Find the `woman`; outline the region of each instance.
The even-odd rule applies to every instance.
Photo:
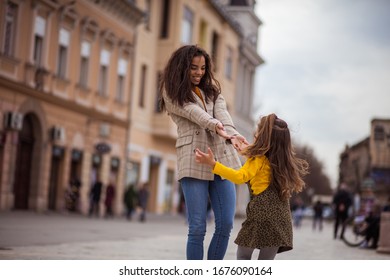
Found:
[[[203,244],[206,231],[207,217],[207,206],[209,197],[215,218],[215,231],[208,249],[207,259],[223,259],[226,252],[230,234],[233,224],[236,198],[234,183],[213,174],[209,168],[194,163],[196,148],[203,149],[210,146],[214,148],[216,159],[233,168],[237,168],[241,165],[236,149],[243,143],[247,143],[246,139],[237,132],[233,124],[232,119],[227,110],[225,101],[221,94],[219,82],[213,76],[210,56],[202,49],[193,45],[186,45],[176,50],[172,55],[165,68],[160,86],[160,91],[163,97],[161,101],[162,109],[167,111],[177,126],[178,138],[176,142],[178,171],[178,178],[183,191],[186,207],[189,228],[186,253],[188,259],[203,259]]]

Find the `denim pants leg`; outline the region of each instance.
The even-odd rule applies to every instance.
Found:
[[[207,181],[187,177],[180,180],[185,200],[189,227],[187,245],[187,259],[192,260],[198,259],[203,259],[204,253],[204,247],[203,243],[206,232],[207,220],[207,204],[210,196],[211,205],[215,216],[215,230],[208,251],[208,259],[222,259],[225,255],[234,218],[235,206],[235,189],[234,184],[226,180],[221,180],[220,176],[215,176],[215,181]]]
[[[222,180],[220,176],[215,175],[214,181],[210,181],[210,187],[209,192],[211,204],[214,213],[215,221],[215,230],[208,251],[208,260],[222,260],[224,257],[228,246],[230,234],[233,227],[236,202],[236,194],[235,185],[230,181],[226,180]]]

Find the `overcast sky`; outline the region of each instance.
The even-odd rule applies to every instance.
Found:
[[[257,0],[256,12],[263,23],[260,27],[259,38],[259,52],[266,63],[258,68],[255,86],[257,115],[261,116],[274,112],[288,122],[294,139],[298,142],[310,146],[316,156],[324,165],[324,170],[331,180],[332,187],[337,186],[339,157],[346,144],[353,145],[370,135],[370,123],[373,118],[390,118],[390,0]]]

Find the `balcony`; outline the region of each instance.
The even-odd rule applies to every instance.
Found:
[[[27,62],[25,65],[25,83],[29,86],[38,90],[46,92],[49,92],[49,85],[52,81],[51,80],[49,71],[44,68],[34,64]]]

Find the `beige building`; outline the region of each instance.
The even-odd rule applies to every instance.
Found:
[[[0,59],[0,107],[3,126],[0,125],[0,209],[24,208],[42,210],[50,209],[61,210],[66,208],[64,197],[69,186],[69,180],[78,177],[82,183],[79,205],[80,211],[87,214],[89,205],[88,194],[91,186],[99,176],[104,186],[111,182],[116,185],[115,214],[123,212],[123,193],[128,185],[148,182],[150,193],[148,210],[157,213],[176,213],[180,205],[180,190],[176,176],[176,126],[165,113],[161,113],[158,108],[158,82],[165,64],[174,50],[185,44],[197,44],[206,49],[212,56],[215,66],[215,75],[220,82],[230,111],[239,131],[251,140],[254,124],[252,117],[253,91],[255,68],[263,62],[257,52],[257,30],[261,23],[254,13],[254,1],[192,0],[106,0],[98,1],[11,0],[1,2],[0,9],[1,54]],[[100,209],[104,209],[104,187]],[[27,149],[26,158],[22,156]]]
[[[8,0],[0,2],[0,133],[1,137],[0,152],[0,209],[64,210],[70,202],[67,198],[71,179],[81,181],[80,198],[76,206],[83,214],[88,212],[90,187],[99,178],[105,186],[109,183],[115,184],[117,193],[122,193],[125,179],[126,147],[128,142],[129,110],[136,26],[145,14],[133,4],[126,0],[83,1],[25,0]],[[117,195],[114,202],[116,214],[122,210],[121,195]],[[103,188],[101,201],[104,200],[105,188]]]
[[[339,177],[340,183],[345,182],[355,194],[361,194],[364,189],[371,189],[380,202],[384,203],[390,195],[390,119],[373,119],[371,122],[371,129],[370,134],[367,138],[352,146],[347,146],[340,156]]]

